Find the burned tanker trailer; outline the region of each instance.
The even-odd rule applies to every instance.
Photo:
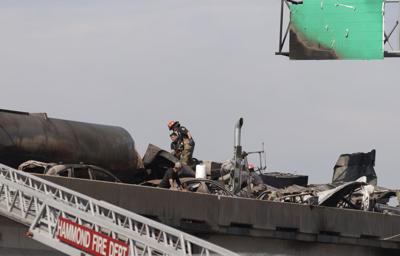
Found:
[[[123,182],[133,183],[141,181],[142,173],[140,169],[141,159],[135,148],[134,140],[126,130],[120,127],[80,122],[50,118],[44,112],[39,114],[6,110],[0,110],[0,163],[16,168],[22,163],[29,160],[33,160],[47,162],[69,164],[77,164],[81,163],[99,166],[111,172]]]

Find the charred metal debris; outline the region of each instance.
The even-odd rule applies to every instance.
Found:
[[[0,162],[9,166],[40,175],[52,175],[109,182],[120,182],[157,187],[168,169],[174,166],[178,159],[169,152],[150,144],[142,159],[136,150],[134,141],[126,130],[120,127],[94,124],[50,118],[45,114],[36,114],[6,110],[0,110]],[[242,117],[234,125],[234,145],[232,157],[223,163],[193,159],[195,169],[185,166],[178,172],[184,191],[225,196],[251,198],[261,200],[302,204],[313,206],[335,207],[400,215],[400,191],[378,186],[377,176],[374,168],[376,152],[346,154],[340,155],[333,169],[333,175],[331,183],[316,185],[308,185],[308,176],[295,174],[268,171],[266,167],[266,158],[263,144],[261,150],[251,152],[243,150],[241,132],[244,122]],[[257,159],[257,166],[249,165],[249,156]]]
[[[400,190],[389,189],[378,186],[376,173],[374,168],[375,164],[376,150],[366,153],[341,154],[333,169],[332,182],[325,184],[308,184],[308,176],[288,173],[274,172],[267,171],[264,146],[261,151],[247,152],[243,150],[241,142],[241,130],[244,122],[241,117],[235,125],[234,134],[234,150],[232,158],[222,163],[196,160],[199,165],[205,166],[206,172],[206,177],[196,178],[196,172],[188,167],[179,174],[186,191],[236,197],[242,197],[268,201],[294,203],[315,206],[333,207],[400,215]],[[150,144],[144,156],[143,161],[147,176],[145,181],[140,185],[157,187],[166,170],[174,165],[178,160],[168,152]],[[259,161],[258,166],[249,165],[248,156],[252,154],[258,155]]]

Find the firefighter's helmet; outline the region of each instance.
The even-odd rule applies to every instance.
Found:
[[[169,120],[168,125],[169,130],[172,130],[175,126],[179,125],[179,121],[170,121]]]

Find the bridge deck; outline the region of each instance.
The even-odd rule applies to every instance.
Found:
[[[400,216],[388,215],[377,213],[321,207],[313,207],[302,205],[254,200],[250,199],[234,198],[186,192],[180,192],[139,186],[57,177],[44,176],[46,179],[98,199],[104,200],[127,209],[197,235],[227,248],[243,253],[265,253],[262,255],[322,255],[337,255],[341,253],[355,255],[399,255],[400,249],[400,242],[384,239],[400,234]]]

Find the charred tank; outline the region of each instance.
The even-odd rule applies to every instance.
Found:
[[[140,157],[136,150],[134,141],[128,132],[121,127],[95,124],[50,118],[44,113],[36,114],[6,110],[0,110],[0,162],[15,168],[20,164],[28,160],[36,160],[45,162],[66,163],[82,163],[96,165],[106,169],[111,172],[124,182],[135,182],[135,180],[140,179]]]

